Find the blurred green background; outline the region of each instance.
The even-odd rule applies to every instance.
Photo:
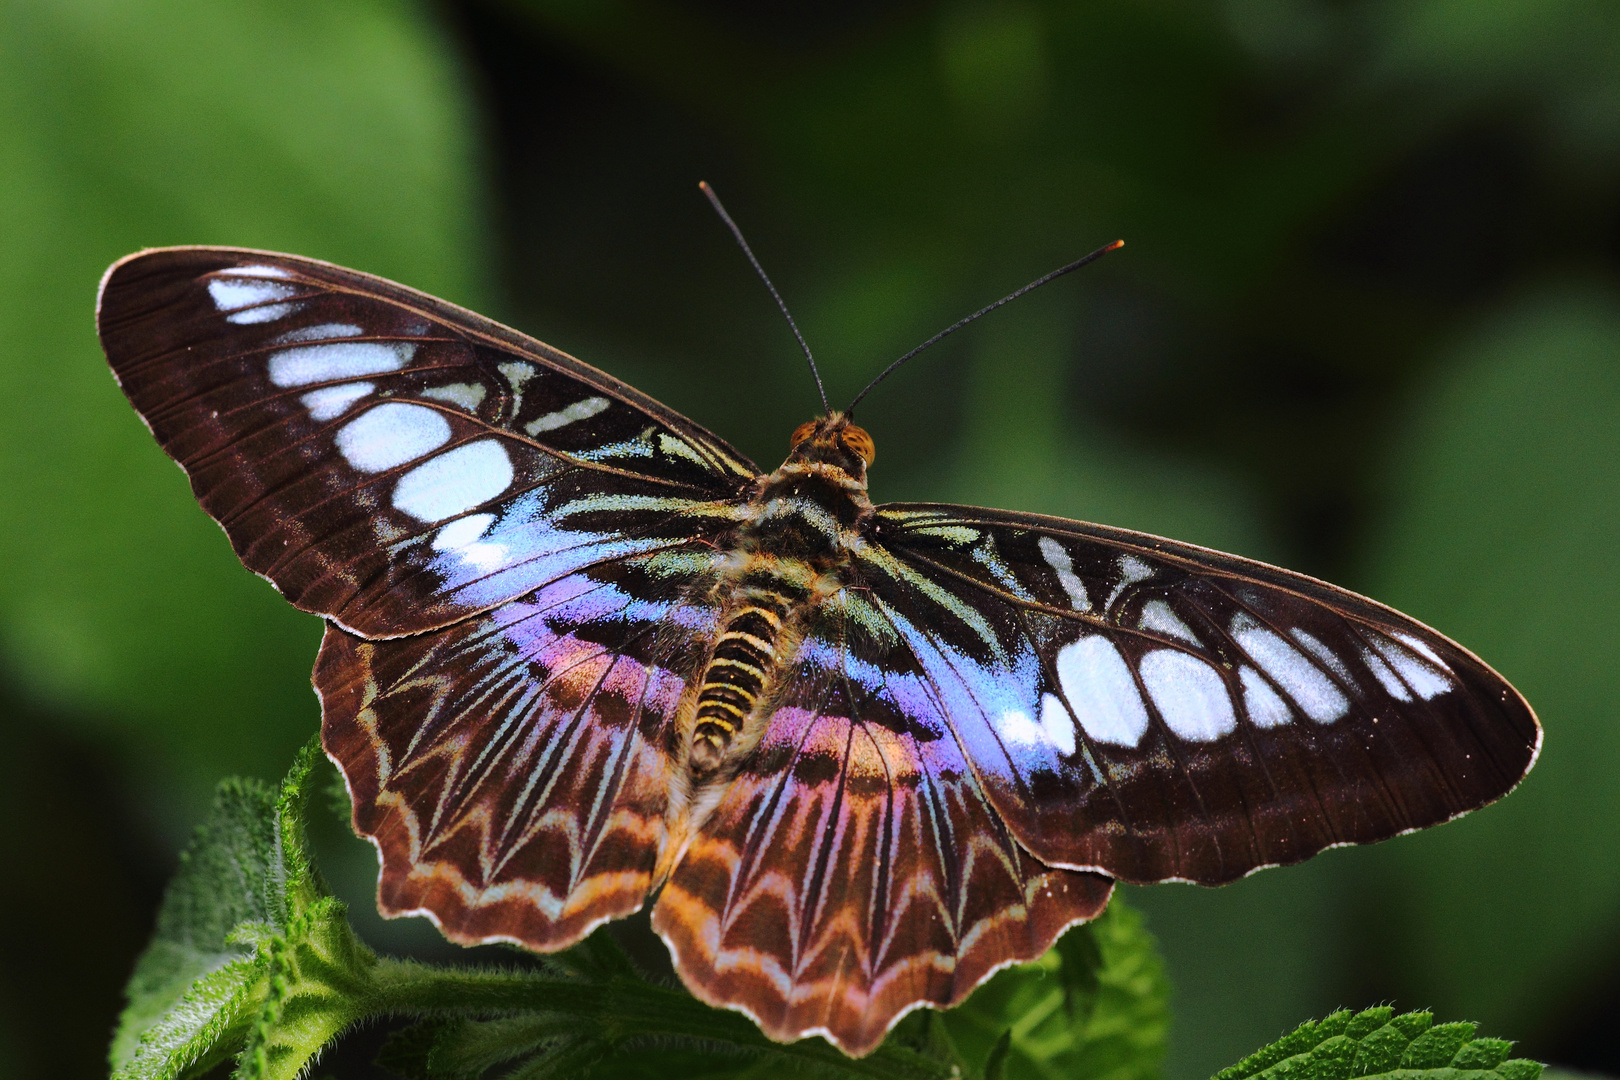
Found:
[[[872,0],[765,6],[730,0],[511,0],[430,5],[369,0],[7,0],[0,9],[0,833],[0,1078],[98,1076],[124,979],[178,850],[222,774],[279,775],[319,718],[307,678],[320,630],[243,569],[113,385],[94,338],[93,295],[106,264],[139,246],[209,242],[296,251],[392,277],[494,315],[624,377],[773,466],[816,400],[787,328],[694,186],[707,178],[727,200],[815,346],[836,403],[883,364],[956,317],[1101,243],[1124,236],[1124,251],[995,315],[910,365],[862,406],[880,450],[872,484],[877,498],[944,498],[1083,517],[1227,548],[1333,579],[1415,614],[1478,652],[1522,688],[1546,723],[1547,749],[1529,782],[1505,803],[1446,828],[1211,889],[1131,889],[1163,943],[1177,991],[1171,1080],[1197,1080],[1308,1016],[1385,1001],[1480,1021],[1533,1056],[1620,1074],[1620,727],[1614,724],[1620,576],[1620,4],[1554,0],[1102,0],[1085,3]],[[331,839],[333,877],[363,912],[373,865],[364,846]],[[366,924],[385,945],[433,949],[430,931]]]

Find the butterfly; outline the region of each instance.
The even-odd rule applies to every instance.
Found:
[[[820,1034],[854,1056],[871,1051],[907,1010],[956,1004],[998,967],[1040,956],[1066,928],[1100,914],[1116,881],[1219,884],[1336,846],[1380,840],[1454,818],[1507,794],[1534,764],[1542,732],[1528,704],[1477,656],[1413,619],[1332,585],[1257,562],[1123,529],[1001,510],[868,499],[873,440],[837,410],[796,429],[784,464],[766,473],[716,436],[606,373],[479,315],[386,280],[299,256],[188,246],[139,252],[109,269],[97,304],[100,337],[120,385],[245,564],[327,625],[314,672],[325,746],[353,796],[353,827],[379,850],[378,906],[386,915],[426,915],[457,943],[506,942],[550,952],[646,905],[684,983],[705,1002],[743,1011],[778,1041]]]

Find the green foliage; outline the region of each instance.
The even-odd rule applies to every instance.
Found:
[[[341,903],[327,893],[306,849],[304,819],[320,750],[313,741],[299,756],[279,791],[238,779],[221,784],[211,818],[198,832],[166,894],[153,941],[138,963],[112,1053],[115,1080],[169,1080],[198,1075],[234,1055],[238,1080],[295,1080],[320,1051],[354,1023],[378,1016],[412,1019],[385,1044],[378,1063],[407,1080],[477,1080],[494,1074],[521,1080],[638,1080],[669,1076],[745,1080],[779,1075],[876,1080],[1157,1080],[1168,1027],[1168,985],[1160,958],[1139,914],[1116,900],[1099,919],[1070,930],[1044,958],[1000,972],[960,1007],[941,1013],[922,1009],[904,1018],[874,1054],[852,1060],[819,1038],[774,1044],[740,1013],[715,1009],[641,974],[605,930],[530,969],[436,966],[378,957],[352,934]],[[1508,1041],[1476,1037],[1473,1023],[1433,1024],[1429,1013],[1396,1014],[1384,1007],[1334,1014],[1301,1027],[1217,1075],[1213,1080],[1538,1080],[1541,1065],[1509,1056]]]
[[[245,1024],[264,964],[250,943],[252,929],[271,934],[285,922],[281,891],[273,887],[276,841],[273,796],[262,784],[231,779],[220,786],[211,818],[198,832],[166,894],[152,942],[138,962],[128,989],[128,1000],[111,1053],[113,1062],[131,1076],[150,1075],[145,1063],[156,1057],[206,1066],[214,1062],[209,1052]]]
[[[1348,1080],[1365,1077],[1387,1077],[1393,1080],[1537,1080],[1543,1067],[1534,1061],[1508,1058],[1512,1044],[1502,1039],[1476,1038],[1474,1023],[1433,1024],[1431,1013],[1417,1012],[1396,1015],[1391,1007],[1377,1007],[1354,1013],[1344,1009],[1318,1021],[1306,1022],[1289,1034],[1217,1074],[1212,1080]]]
[[[220,786],[210,820],[200,828],[166,894],[153,940],[138,962],[110,1056],[117,1080],[150,1080],[200,1074],[231,1055],[239,1055],[238,1076],[255,1080],[294,1076],[314,1052],[361,1015],[374,957],[350,935],[341,903],[327,894],[306,853],[303,822],[309,780],[320,754],[313,742],[301,752],[278,793],[253,781],[229,780]]]
[[[111,261],[147,245],[230,244],[301,252],[388,275],[463,302],[480,302],[484,273],[472,104],[442,31],[415,4],[376,0],[334,5],[251,0],[224,6],[201,0],[65,1],[6,5],[0,44],[0,341],[0,590],[0,671],[16,691],[50,702],[129,758],[131,782],[149,787],[158,815],[197,821],[214,780],[230,771],[269,776],[297,749],[315,712],[306,677],[321,630],[242,568],[116,388],[95,337],[95,284]]]
[[[1165,946],[1179,995],[1173,1074],[1202,1076],[1300,1015],[1322,1013],[1354,987],[1479,1018],[1556,1046],[1581,988],[1612,968],[1620,884],[1620,726],[1607,723],[1620,598],[1613,358],[1620,349],[1609,224],[1620,152],[1620,8],[1578,0],[1449,1],[1193,0],[1182,4],[941,1],[771,33],[765,9],[634,0],[459,4],[66,0],[9,6],[0,61],[0,664],[10,692],[47,702],[136,789],[135,821],[184,830],[219,774],[273,769],[301,739],[315,708],[305,677],[320,628],[242,570],[107,378],[88,317],[95,279],[110,260],[145,244],[217,242],[297,250],[400,279],[505,317],[658,395],[769,463],[806,403],[804,375],[775,314],[693,191],[705,175],[732,201],[826,366],[835,395],[948,321],[1088,245],[1122,234],[1131,245],[1084,282],[1034,295],[886,384],[862,416],[880,442],[879,497],[951,497],[1147,528],[1315,570],[1411,611],[1472,648],[1520,685],[1548,723],[1548,752],[1528,785],[1504,805],[1442,830],[1209,892],[1175,887],[1135,893]],[[2,910],[17,932],[63,943],[38,964],[112,979],[126,946],[21,887]],[[18,964],[0,978],[0,1076],[46,1059],[54,1037],[26,1005],[36,977]],[[86,824],[39,813],[33,842],[85,861],[79,835],[117,836],[82,799]],[[108,858],[79,896],[107,896],[110,927],[142,916],[101,887],[121,870]],[[255,956],[247,942],[170,957],[180,966]],[[502,163],[501,205],[479,180],[479,158]],[[506,225],[498,264],[478,225],[486,215]],[[109,1018],[86,1004],[80,1042],[98,1039]],[[1514,300],[1542,280],[1559,295]]]
[[[467,1080],[516,1066],[513,1077],[752,1077],[772,1075],[883,1080],[1038,1080],[1082,1072],[1099,1080],[1153,1080],[1164,1052],[1168,990],[1159,958],[1138,914],[1116,903],[1096,922],[1073,929],[1044,959],[1001,972],[963,1007],[944,1014],[923,1010],[906,1017],[877,1052],[852,1060],[819,1038],[786,1045],[771,1042],[742,1014],[707,1007],[679,988],[663,985],[640,974],[605,930],[531,969],[441,967],[378,957],[353,935],[340,902],[328,894],[307,853],[303,823],[319,752],[313,743],[302,752],[278,793],[261,784],[232,780],[221,785],[210,820],[199,830],[165,898],[154,939],[137,965],[111,1055],[117,1080],[164,1080],[200,1074],[234,1055],[238,1080],[292,1080],[323,1047],[357,1021],[377,1017],[415,1018],[386,1045],[381,1062],[409,1080]]]
[[[1373,885],[1394,958],[1414,999],[1441,1002],[1490,1026],[1549,1027],[1569,1013],[1575,988],[1605,977],[1614,960],[1607,947],[1620,897],[1620,770],[1620,727],[1613,722],[1614,649],[1592,644],[1620,640],[1620,578],[1614,557],[1620,532],[1620,303],[1601,292],[1567,286],[1515,299],[1459,343],[1426,388],[1399,453],[1399,499],[1372,551],[1375,594],[1464,641],[1515,683],[1540,713],[1547,731],[1543,754],[1524,786],[1502,805],[1381,849],[1380,862],[1400,874]]]
[[[961,1006],[942,1015],[944,1027],[971,1060],[988,1060],[998,1040],[1007,1039],[1004,1069],[1009,1080],[1085,1077],[1089,1080],[1151,1080],[1158,1075],[1169,1026],[1169,984],[1155,944],[1140,914],[1116,899],[1099,919],[1069,931],[1040,961],[999,972]]]

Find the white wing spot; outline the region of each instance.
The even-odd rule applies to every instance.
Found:
[[[1452,690],[1452,681],[1418,657],[1381,635],[1371,634],[1373,645],[1419,697],[1428,700]],[[1449,671],[1426,644],[1405,634],[1399,636],[1401,641],[1419,647],[1424,654]]]
[[[422,390],[420,396],[456,405],[471,413],[476,411],[486,395],[486,389],[482,384],[470,383],[455,383]]]
[[[1031,746],[1043,744],[1047,740],[1043,732],[1026,711],[1019,709],[1009,709],[1002,713],[996,725],[997,732],[1009,743],[1019,746]]]
[[[524,384],[536,375],[536,369],[527,362],[509,361],[498,364],[498,370],[508,381],[513,391],[513,398],[511,415],[514,419],[521,409]]]
[[[278,303],[244,308],[227,315],[226,321],[238,325],[248,325],[272,322],[302,309],[304,305],[301,301],[296,303]]]
[[[1116,601],[1130,585],[1148,579],[1155,572],[1151,565],[1136,556],[1127,554],[1120,557],[1118,563],[1119,580],[1102,608],[1105,612],[1111,609]]]
[[[1166,601],[1156,599],[1150,601],[1144,606],[1139,624],[1142,629],[1154,631],[1197,645],[1202,644],[1188,626],[1175,613]]]
[[[376,386],[370,382],[356,382],[325,387],[303,394],[299,400],[308,410],[313,420],[322,421],[332,420],[346,412],[355,402],[373,391]]]
[[[1051,693],[1044,693],[1042,699],[1040,726],[1048,741],[1066,757],[1075,753],[1076,744],[1074,720],[1060,699]]]
[[[1232,732],[1236,726],[1236,719],[1225,683],[1213,667],[1192,655],[1171,649],[1161,649],[1147,653],[1140,662],[1140,672],[1149,694],[1168,727],[1179,737],[1190,742],[1209,742]]]
[[[271,321],[293,309],[294,305],[272,303],[293,296],[296,291],[293,286],[281,282],[257,280],[229,280],[230,277],[288,277],[286,272],[274,267],[256,266],[225,270],[208,282],[207,289],[217,309],[226,312],[241,312],[234,316],[227,316],[228,321],[239,324]]]
[[[284,268],[261,264],[226,268],[215,272],[221,276],[271,277],[286,279],[291,278],[292,273]]]
[[[346,338],[362,336],[364,332],[363,328],[355,324],[341,323],[327,323],[298,328],[279,335],[274,340],[274,344],[290,344],[326,341],[335,338]]]
[[[538,435],[543,432],[559,429],[572,423],[592,417],[607,409],[611,403],[607,399],[599,396],[593,396],[573,404],[563,409],[546,414],[525,425],[525,431],[531,435]]]
[[[1048,536],[1041,536],[1038,541],[1038,547],[1043,557],[1051,567],[1074,609],[1080,611],[1085,611],[1090,609],[1089,597],[1082,581],[1074,572],[1071,558],[1065,549],[1054,539]]]
[[[1062,690],[1085,731],[1093,740],[1128,747],[1137,746],[1148,725],[1148,714],[1126,662],[1111,641],[1100,635],[1089,635],[1060,649],[1055,664]]]
[[[1119,561],[1119,569],[1122,583],[1128,585],[1144,580],[1153,575],[1153,566],[1136,556],[1127,554],[1121,557]]]
[[[1361,656],[1380,684],[1390,695],[1403,702],[1409,702],[1413,700],[1411,692],[1380,655],[1369,649],[1362,648]]]
[[[479,513],[460,518],[442,527],[435,536],[431,546],[435,551],[445,551],[461,548],[480,539],[495,519],[495,515],[491,513]]]
[[[457,447],[416,466],[400,478],[393,495],[393,506],[422,521],[435,522],[461,514],[501,494],[511,485],[515,473],[506,449],[496,439],[484,439]]]
[[[1286,691],[1309,717],[1321,723],[1331,722],[1345,715],[1350,703],[1336,685],[1304,655],[1278,634],[1260,627],[1241,614],[1233,619],[1232,635],[1238,643],[1274,681]]]
[[[363,472],[379,472],[418,458],[445,444],[451,436],[449,424],[437,410],[422,406],[390,401],[370,409],[342,427],[336,435],[336,445],[350,464]]]
[[[1288,706],[1267,681],[1253,668],[1244,665],[1239,672],[1244,694],[1244,708],[1251,722],[1260,729],[1268,729],[1292,722],[1292,713]]]
[[[1395,636],[1401,641],[1415,650],[1446,672],[1451,673],[1452,669],[1447,665],[1428,643],[1419,638],[1409,634],[1397,632]]]
[[[1348,669],[1339,657],[1317,638],[1302,629],[1296,628],[1289,632],[1310,654],[1336,674],[1347,684],[1351,686],[1355,685]]]
[[[297,346],[272,353],[269,359],[269,376],[272,383],[280,387],[297,386],[320,382],[329,382],[397,371],[410,361],[416,347],[415,343],[395,342],[335,342],[327,344]]]
[[[463,565],[470,567],[481,573],[492,573],[505,565],[510,565],[512,553],[507,544],[495,539],[480,539],[455,550],[456,556]]]

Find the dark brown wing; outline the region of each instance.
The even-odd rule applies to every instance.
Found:
[[[725,526],[725,506],[754,478],[755,468],[714,436],[617,380],[533,339],[437,299],[376,277],[296,256],[195,246],[145,252],[115,263],[103,282],[97,317],[103,345],[122,387],[163,446],[184,468],[204,509],[223,525],[239,557],[297,604],[366,637],[389,637],[447,626],[600,560],[669,546]]]
[[[1264,866],[1297,862],[1329,846],[1376,841],[1453,818],[1504,796],[1530,770],[1542,735],[1530,708],[1509,684],[1470,652],[1424,625],[1365,598],[1289,571],[1148,535],[1039,516],[951,506],[881,506],[861,566],[873,605],[895,628],[898,646],[917,661],[993,803],[1021,844],[1045,863],[1098,870],[1131,882],[1185,880],[1214,885]]]

